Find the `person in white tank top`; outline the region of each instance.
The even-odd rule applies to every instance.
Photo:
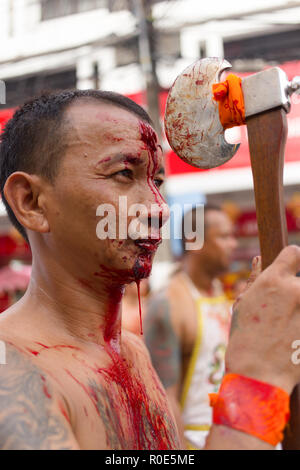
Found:
[[[197,331],[194,347],[187,368],[182,387],[180,402],[184,427],[184,435],[188,449],[199,449],[204,447],[206,437],[210,429],[212,418],[212,411],[209,405],[209,393],[217,393],[224,373],[224,360],[230,325],[231,303],[222,291],[222,287],[216,279],[213,283],[213,294],[209,296],[202,295],[185,274],[187,284],[191,290],[191,294],[196,303]]]
[[[212,416],[208,393],[217,392],[224,372],[224,358],[230,324],[231,303],[225,296],[220,281],[216,278],[228,269],[237,244],[232,223],[228,217],[219,207],[207,206],[204,212],[204,228],[205,240],[203,248],[184,252],[180,270],[171,278],[168,287],[154,296],[150,301],[145,322],[145,340],[151,356],[153,364],[167,392],[175,416],[183,447],[190,449],[202,449],[211,424]],[[195,218],[197,208],[184,216]]]

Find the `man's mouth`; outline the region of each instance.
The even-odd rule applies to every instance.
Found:
[[[155,252],[162,241],[161,238],[157,238],[159,239],[138,239],[134,241],[135,245],[137,246],[144,251],[153,252]]]

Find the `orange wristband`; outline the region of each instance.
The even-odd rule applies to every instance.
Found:
[[[254,436],[275,446],[282,441],[284,429],[289,419],[290,414],[289,409],[289,397],[288,393],[281,389],[263,382],[236,374],[225,374],[218,394],[210,394],[210,401],[213,408],[213,423],[230,427]]]
[[[245,112],[244,99],[241,85],[242,81],[240,78],[232,74],[230,74],[224,82],[219,83],[212,85],[213,97],[214,99],[219,102],[219,115],[221,123],[224,129],[245,124]]]

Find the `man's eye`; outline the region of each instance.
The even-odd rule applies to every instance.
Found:
[[[116,176],[120,175],[125,177],[128,178],[132,179],[133,175],[133,174],[132,170],[128,169],[124,169],[119,171],[115,173],[114,172],[114,176]]]
[[[159,178],[155,178],[157,179],[154,179],[154,184],[155,182],[156,187],[160,188],[164,182],[165,181]]]

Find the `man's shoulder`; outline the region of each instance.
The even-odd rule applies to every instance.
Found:
[[[10,363],[10,368],[5,368],[13,372],[15,366],[21,361],[23,367],[31,367],[33,366],[28,349],[29,349],[29,343],[26,339],[25,335],[22,332],[22,328],[14,328],[14,322],[12,322],[10,316],[6,313],[0,317],[0,344],[1,352],[5,351],[6,361]],[[0,365],[2,364],[1,357],[0,359]],[[4,371],[2,368],[2,373]]]
[[[167,318],[169,319],[173,314],[174,309],[173,306],[173,302],[168,287],[161,290],[157,291],[151,295],[148,301],[147,308],[147,313],[145,319],[145,324],[147,328],[149,321],[164,322]]]
[[[122,332],[122,342],[123,350],[126,356],[130,359],[135,362],[145,361],[150,362],[150,356],[147,348],[141,336],[139,336],[129,331],[124,329]]]
[[[172,278],[167,286],[151,295],[149,301],[147,315],[154,317],[163,319],[167,316],[171,318],[174,323],[181,323],[184,318],[185,320],[187,310],[191,313],[194,303],[193,299],[187,289],[182,278],[178,272]]]
[[[0,387],[4,382],[4,380],[10,380],[20,383],[24,380],[24,384],[35,382],[36,378],[44,384],[43,389],[46,387],[45,382],[52,382],[52,380],[48,373],[39,366],[33,359],[34,355],[30,353],[31,349],[26,346],[26,341],[22,338],[11,338],[0,334]]]
[[[172,297],[168,287],[153,294],[149,300],[145,320],[145,335],[146,343],[149,349],[149,338],[151,337],[156,340],[159,337],[162,342],[164,338],[169,338],[175,334],[177,338],[181,336],[182,324],[184,320],[184,312],[186,312],[184,305],[180,302],[176,303],[176,299]]]
[[[168,285],[161,289],[157,290],[151,294],[148,304],[150,308],[154,307],[159,310],[160,306],[164,306],[169,303],[170,308],[176,306],[183,296],[182,294],[182,290],[180,286],[178,286],[177,279],[175,282],[172,278]]]
[[[0,340],[3,346],[4,342],[6,346],[12,352],[17,353],[23,357],[27,356],[26,350],[26,346],[30,345],[29,344],[29,340],[25,338],[27,337],[25,332],[30,330],[26,324],[26,310],[21,307],[20,302],[17,302],[0,315]],[[30,359],[28,359],[28,363],[30,363]]]
[[[18,384],[20,388],[16,387],[14,392],[22,394],[27,392],[25,387],[31,388],[37,392],[36,398],[38,401],[38,394],[44,398],[53,398],[65,400],[63,389],[54,379],[50,368],[44,366],[42,362],[38,360],[37,351],[32,348],[30,341],[20,335],[18,336],[9,335],[7,331],[4,335],[1,331],[0,338],[0,394],[1,388],[5,382]],[[13,390],[5,387],[3,389],[9,396]]]
[[[27,368],[32,368],[33,366],[32,362],[30,359],[22,349],[23,348],[16,345],[20,341],[15,337],[15,345],[11,337],[6,334],[0,334],[0,346],[1,352],[0,363],[0,374],[2,375],[5,373],[12,373],[21,366],[22,369]],[[9,366],[7,367],[1,367],[2,366]]]
[[[13,450],[28,449],[56,449],[77,448],[77,444],[67,428],[62,418],[56,409],[57,393],[47,375],[41,371],[23,351],[4,336],[0,335],[1,346],[0,369],[0,448]]]

